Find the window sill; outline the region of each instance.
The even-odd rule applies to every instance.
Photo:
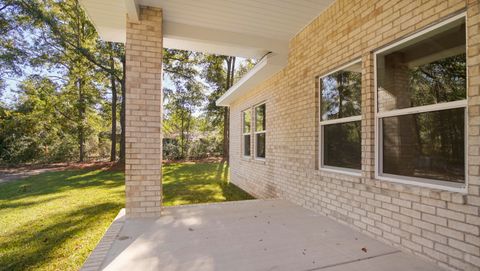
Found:
[[[256,158],[258,157],[254,158],[253,159],[252,161],[259,164],[264,164],[266,163],[266,159],[264,158]]]
[[[446,191],[455,193],[466,194],[468,193],[467,185],[459,183],[450,183],[441,181],[426,179],[417,178],[401,176],[396,175],[384,174],[380,175],[376,174],[375,178],[381,181],[385,181],[398,184],[417,186],[417,187],[434,189],[442,191]]]
[[[324,166],[319,168],[319,171],[323,172],[334,173],[342,174],[357,177],[361,177],[362,175],[362,174],[361,170],[353,170],[343,168],[335,167],[330,167]]]

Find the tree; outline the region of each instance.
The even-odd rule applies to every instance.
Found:
[[[203,66],[203,71],[202,76],[209,85],[212,91],[208,97],[208,103],[206,107],[207,114],[214,125],[219,127],[222,129],[223,139],[223,158],[228,164],[229,154],[229,107],[217,107],[216,102],[235,82],[239,78],[249,71],[254,66],[255,62],[249,59],[244,60],[238,63],[236,57],[229,56],[207,55],[201,62]]]

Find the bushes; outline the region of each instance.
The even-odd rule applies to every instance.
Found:
[[[184,153],[187,155],[182,155],[181,147],[178,140],[169,138],[164,138],[163,143],[163,158],[167,160],[194,159],[198,159],[210,157],[215,156],[220,156],[222,153],[222,141],[215,136],[207,137],[194,139],[185,145],[187,149]]]

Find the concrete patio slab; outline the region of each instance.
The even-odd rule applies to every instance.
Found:
[[[97,256],[93,252],[83,270],[94,270],[97,266],[104,270],[188,270],[328,270],[332,271],[349,270],[419,270],[428,271],[439,270],[438,266],[402,252],[397,249],[384,244],[339,223],[283,200],[252,200],[228,203],[168,207],[164,209],[162,217],[155,219],[145,219],[125,220],[120,214],[112,226],[117,238],[111,238],[112,230],[108,236],[110,244],[104,242],[99,245],[103,248]]]

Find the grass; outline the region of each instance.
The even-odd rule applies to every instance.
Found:
[[[242,200],[250,199],[254,198],[228,181],[228,166],[223,163],[171,163],[163,166],[163,192],[164,196],[163,201],[163,206],[203,203]]]
[[[45,173],[22,180],[0,184],[0,270],[78,270],[100,239],[120,209],[124,207],[124,176],[122,172],[98,170],[71,170],[67,171]],[[251,196],[228,182],[228,169],[225,165],[217,163],[202,164],[175,163],[164,165],[164,206],[184,204],[250,199]]]

